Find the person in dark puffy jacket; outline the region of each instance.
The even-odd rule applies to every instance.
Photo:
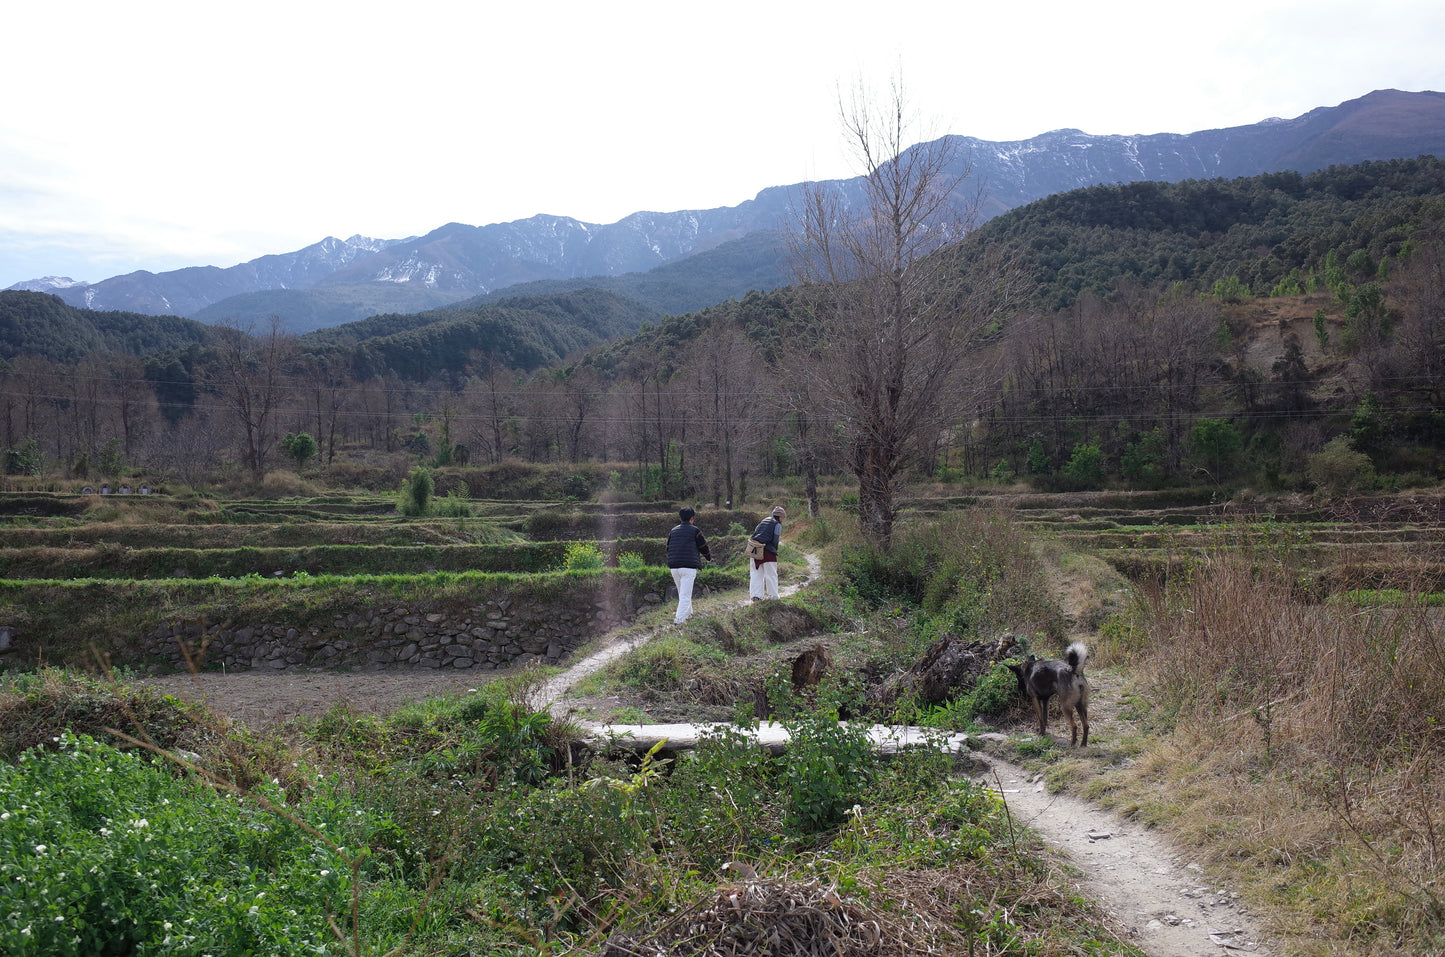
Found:
[[[667,541],[667,559],[678,594],[678,605],[674,623],[680,624],[690,616],[692,608],[692,593],[697,572],[704,560],[711,561],[711,554],[706,540],[694,523],[695,511],[692,507],[684,507],[679,510],[680,524],[670,530]]]
[[[750,594],[753,601],[779,598],[777,562],[781,539],[782,522],[786,514],[783,506],[778,506],[755,529],[752,538],[765,544],[763,558],[752,560],[750,578]]]

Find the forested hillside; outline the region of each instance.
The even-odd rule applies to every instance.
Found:
[[[1310,175],[1279,173],[1239,179],[1097,186],[1049,197],[989,221],[976,232],[970,251],[1001,246],[1017,256],[1038,284],[1040,305],[1052,308],[1067,307],[1084,291],[1106,294],[1124,277],[1146,283],[1183,282],[1195,289],[1210,289],[1215,282],[1236,278],[1253,294],[1265,294],[1281,283],[1295,289],[1307,273],[1323,278],[1331,252],[1341,267],[1351,255],[1379,263],[1397,254],[1415,224],[1445,203],[1445,161],[1432,157],[1329,168]]]
[[[911,464],[929,475],[1021,479],[1049,487],[1164,486],[1195,482],[1280,488],[1436,480],[1445,467],[1445,285],[1441,265],[1445,218],[1445,163],[1425,157],[1235,180],[1091,187],[1006,213],[940,254],[965,278],[1003,269],[1015,298],[942,389],[956,417]],[[293,338],[275,329],[235,336],[183,320],[74,310],[41,293],[0,294],[0,424],[8,467],[80,475],[79,464],[124,461],[128,468],[195,478],[237,462],[259,475],[285,460],[280,440],[287,432],[315,435],[323,475],[352,461],[629,462],[646,475],[646,494],[738,498],[749,476],[849,470],[834,410],[796,390],[845,357],[810,354],[814,319],[805,290],[784,287],[669,316],[615,292],[587,289],[377,317]],[[951,304],[964,322],[975,304]]]
[[[210,341],[214,330],[198,322],[174,316],[155,316],[126,312],[98,312],[70,307],[54,295],[23,291],[0,291],[0,360],[25,355],[71,364],[89,356],[112,354],[145,356],[166,350],[178,350]]]
[[[440,375],[461,375],[484,356],[508,369],[528,371],[555,364],[578,351],[634,332],[644,323],[661,318],[654,310],[615,294],[593,288],[547,296],[514,297],[487,304],[478,300],[411,315],[384,315],[309,334],[300,340],[301,349],[322,354],[332,350],[350,352],[358,377],[392,376],[418,382]]]

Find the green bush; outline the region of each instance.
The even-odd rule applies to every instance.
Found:
[[[281,441],[281,445],[288,455],[295,460],[298,471],[304,468],[307,462],[318,455],[318,446],[316,440],[308,433],[302,432],[298,434],[287,433]]]
[[[878,759],[865,728],[840,722],[836,712],[826,710],[802,711],[786,722],[790,737],[780,781],[785,800],[786,826],[797,835],[811,835],[840,823],[852,807],[858,804],[876,776]]]
[[[596,542],[568,542],[566,548],[566,553],[564,561],[564,569],[570,572],[601,570],[605,565],[605,558]]]
[[[5,451],[4,458],[4,472],[8,475],[25,475],[34,476],[42,474],[45,470],[45,457],[37,440],[33,438],[27,438],[18,445]]]
[[[13,957],[142,953],[327,953],[335,942],[327,917],[350,912],[351,870],[345,857],[313,832],[250,801],[218,793],[142,755],[67,734],[58,739],[56,751],[28,751],[14,764],[0,764],[0,879],[10,892],[0,910],[0,951]],[[384,821],[332,794],[299,810],[350,854],[366,846]],[[277,803],[285,800],[277,790],[268,796]]]
[[[440,517],[457,518],[470,518],[473,512],[470,502],[470,490],[465,482],[457,481],[442,499],[434,501],[430,508],[430,514]]]
[[[403,483],[399,498],[398,509],[402,514],[412,517],[424,516],[428,514],[434,489],[434,481],[431,471],[418,465]]]
[[[1002,715],[1015,708],[1019,700],[1016,674],[1000,663],[981,676],[973,688],[960,698],[960,709],[970,720],[980,717],[994,717]]]
[[[1074,446],[1069,459],[1063,467],[1063,473],[1079,488],[1096,488],[1103,484],[1105,460],[1101,447],[1096,443],[1079,443]]]
[[[1350,447],[1349,437],[1339,436],[1327,443],[1321,451],[1309,458],[1307,468],[1309,479],[1319,488],[1330,493],[1340,493],[1363,490],[1372,486],[1376,483],[1375,469],[1369,456]]]
[[[892,550],[887,552],[868,543],[844,546],[840,554],[840,570],[847,594],[867,608],[875,609],[898,603],[916,605],[922,601],[928,581],[926,548],[919,549],[917,541],[906,534],[895,534]]]

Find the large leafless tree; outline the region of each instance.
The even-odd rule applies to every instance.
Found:
[[[233,326],[221,326],[217,363],[212,372],[212,387],[232,413],[241,433],[241,452],[244,465],[258,481],[264,477],[268,458],[279,437],[277,425],[280,410],[287,393],[286,366],[295,351],[295,339],[273,318],[263,334],[254,337],[248,330]]]
[[[814,329],[803,350],[789,359],[790,374],[805,377],[809,402],[822,405],[843,428],[850,468],[859,482],[859,518],[864,533],[885,548],[890,547],[895,514],[895,494],[908,466],[928,447],[962,402],[957,374],[971,346],[1009,303],[1006,272],[992,268],[963,272],[945,249],[963,238],[978,204],[961,191],[969,171],[950,138],[916,141],[920,131],[900,81],[895,80],[885,97],[875,97],[860,85],[839,107],[843,129],[864,179],[861,202],[829,182],[810,184],[803,191],[791,248],[793,272],[813,310]]]

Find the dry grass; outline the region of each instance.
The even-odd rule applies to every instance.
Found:
[[[1239,552],[1216,554],[1196,568],[1185,585],[1146,594],[1141,622],[1150,639],[1138,650],[1135,665],[1145,695],[1176,730],[1141,757],[1111,799],[1138,816],[1161,824],[1217,864],[1231,868],[1301,954],[1397,954],[1401,946],[1445,947],[1445,653],[1438,613],[1421,602],[1394,607],[1306,603],[1285,566]]]

